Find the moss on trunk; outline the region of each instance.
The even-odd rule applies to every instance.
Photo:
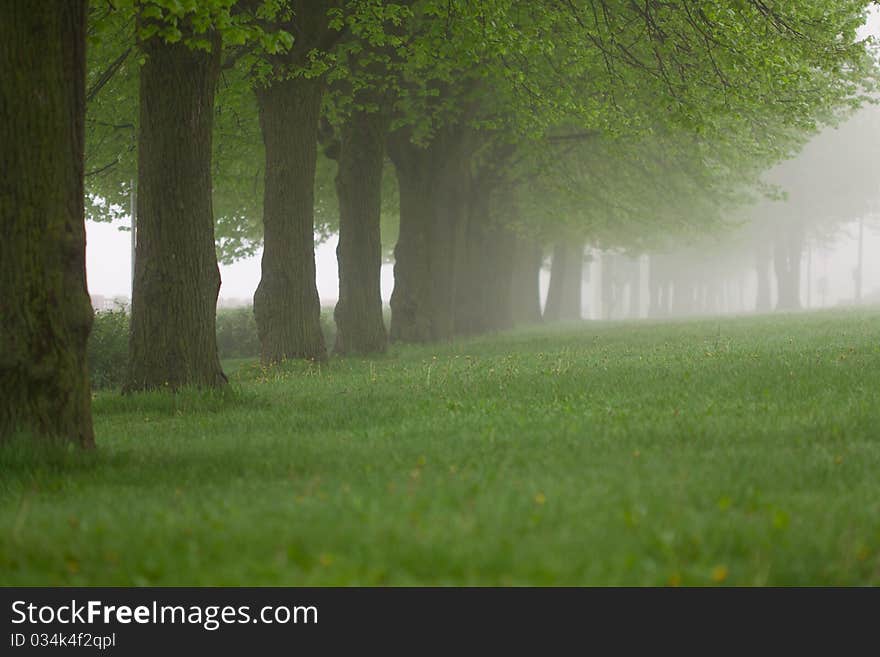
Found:
[[[138,142],[138,226],[131,324],[130,363],[125,392],[168,387],[174,389],[184,386],[214,387],[226,384],[217,352],[215,325],[216,304],[221,282],[215,251],[211,172],[213,114],[215,90],[219,72],[220,36],[213,34],[213,51],[192,50],[181,42],[170,44],[155,36],[141,45],[147,58],[140,71],[140,122]]]
[[[0,6],[0,140],[0,227],[3,231],[0,252],[0,441],[20,433],[39,439],[63,440],[88,448],[94,445],[85,347],[93,318],[86,287],[83,177],[86,5],[84,1],[6,0]]]

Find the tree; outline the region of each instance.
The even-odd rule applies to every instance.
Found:
[[[266,155],[263,213],[264,232],[261,280],[254,296],[254,307],[261,347],[261,361],[268,364],[291,358],[325,359],[326,351],[320,325],[320,302],[316,285],[314,255],[314,181],[317,153],[317,134],[323,81],[311,79],[290,79],[275,82],[257,91],[261,125]]]
[[[551,276],[545,309],[543,317],[545,321],[563,321],[580,320],[582,316],[581,298],[582,294],[582,268],[584,256],[584,244],[559,242],[555,245],[553,250]]]
[[[385,4],[382,14],[365,23],[357,11],[337,13],[336,21],[345,25],[346,36],[335,49],[336,65],[331,75],[330,109],[324,137],[326,154],[337,161],[336,189],[338,204],[338,247],[339,297],[334,313],[337,330],[334,351],[338,354],[367,354],[384,352],[389,338],[384,321],[381,295],[382,235],[382,218],[384,186],[385,143],[390,124],[391,84],[396,73],[389,40],[400,27],[401,14],[397,5]]]
[[[86,1],[80,0],[59,3],[42,0],[11,0],[0,5],[0,143],[0,164],[4,173],[0,188],[0,225],[5,233],[0,247],[0,440],[20,432],[90,447],[94,445],[85,347],[92,321],[92,311],[86,288],[83,187],[84,153]]]
[[[140,46],[145,59],[140,72],[140,107],[138,145],[138,232],[131,316],[130,363],[125,392],[168,387],[175,389],[184,386],[217,387],[226,383],[217,352],[215,321],[216,304],[220,287],[220,276],[215,251],[212,199],[211,164],[215,91],[220,70],[221,38],[217,30],[196,21],[197,15],[183,16],[179,22],[168,23],[160,4],[140,4]],[[178,32],[169,41],[168,25],[173,25]]]
[[[545,144],[550,137],[600,136],[603,143],[585,140],[582,152],[590,163],[575,186],[588,207],[554,219],[567,225],[560,238],[567,241],[579,232],[586,239],[635,246],[670,229],[710,228],[735,190],[773,163],[793,153],[803,142],[803,135],[830,118],[839,106],[859,103],[870,86],[873,63],[856,35],[867,1],[845,2],[832,14],[822,0],[800,3],[796,15],[790,7],[768,7],[764,2],[706,3],[698,7],[672,3],[603,2],[599,12],[594,2],[503,2],[477,6],[426,1],[414,3],[410,34],[419,49],[430,43],[431,57],[410,56],[417,63],[403,68],[401,88],[409,93],[427,88],[429,100],[420,104],[405,95],[403,122],[416,106],[429,127],[399,132],[389,150],[401,184],[401,237],[396,249],[395,290],[392,300],[392,339],[443,339],[447,322],[476,326],[473,318],[459,320],[444,310],[445,300],[460,294],[455,275],[447,276],[444,262],[469,262],[458,235],[480,236],[480,213],[454,212],[435,207],[432,197],[447,204],[474,183],[464,174],[451,194],[442,193],[441,171],[473,171],[473,158],[480,148],[449,149],[441,146],[449,131],[502,130]],[[602,155],[609,153],[627,171],[623,181],[614,180]],[[701,193],[700,181],[710,180],[713,193]],[[664,205],[663,221],[652,215],[659,203]],[[437,217],[462,217],[444,227]],[[711,212],[701,217],[699,206],[710,206]],[[632,151],[647,146],[648,158]],[[476,304],[453,304],[454,312]],[[545,203],[548,195],[538,195],[537,204]],[[675,157],[663,152],[671,144]],[[681,175],[674,167],[686,164]]]
[[[515,228],[519,208],[515,190],[500,187],[505,181],[505,166],[516,151],[514,144],[504,140],[504,135],[492,134],[485,131],[479,134],[482,145],[471,159],[469,184],[465,214],[466,231],[460,249],[462,254],[459,260],[455,304],[455,332],[460,335],[478,334],[489,331],[508,329],[514,325],[514,269],[517,253],[517,236]],[[534,285],[537,291],[538,273],[535,269]]]
[[[385,352],[387,343],[387,334],[383,318],[380,279],[382,259],[381,230],[381,202],[382,177],[385,153],[384,146],[388,123],[387,116],[381,112],[355,109],[346,120],[340,132],[336,185],[339,202],[339,240],[337,251],[339,274],[339,299],[334,312],[337,329],[334,351],[339,354],[364,354]]]
[[[266,155],[263,212],[264,233],[261,280],[254,296],[254,310],[261,347],[261,359],[266,365],[291,358],[325,359],[326,349],[320,325],[321,308],[315,278],[314,245],[314,192],[320,111],[326,84],[321,71],[310,68],[310,55],[315,52],[326,52],[337,38],[329,26],[328,5],[303,1],[292,2],[292,13],[281,13],[277,26],[298,36],[291,50],[267,57],[268,70],[256,78],[254,82]]]
[[[540,295],[540,273],[544,258],[543,248],[538,240],[530,236],[515,235],[515,250],[512,263],[513,271],[511,283],[511,318],[514,325],[539,323],[542,318],[542,313]]]

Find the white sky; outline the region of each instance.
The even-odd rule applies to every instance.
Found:
[[[90,294],[109,297],[130,295],[130,233],[121,231],[116,225],[87,222],[87,272]],[[813,281],[825,276],[828,280],[829,290],[825,305],[834,305],[838,300],[851,298],[853,294],[852,270],[857,261],[856,223],[844,228],[834,247],[825,249],[813,248]],[[260,255],[221,268],[222,285],[220,295],[223,299],[251,299],[260,279]],[[327,242],[318,246],[315,253],[318,291],[323,303],[330,306],[338,298],[338,273],[335,252],[337,240],[335,236]],[[880,291],[880,229],[875,221],[873,227],[866,226],[864,249],[864,292],[867,296],[873,291]],[[393,270],[390,264],[382,268],[382,298],[387,304],[393,287]],[[880,11],[874,7],[864,33],[880,36]],[[546,275],[541,275],[546,287]],[[815,293],[814,305],[818,304]]]
[[[86,225],[87,231],[87,274],[90,294],[108,297],[130,296],[131,279],[130,272],[130,232],[119,230],[120,224],[97,223],[89,221]],[[222,282],[220,296],[225,299],[242,299],[251,300],[260,279],[260,255],[220,267]],[[335,253],[337,237],[333,236],[330,240],[316,248],[316,272],[319,294],[325,304],[335,303],[338,296],[338,279],[337,262]],[[382,296],[387,304],[393,288],[393,269],[391,265],[385,265],[382,270]],[[126,220],[125,227],[130,224]]]

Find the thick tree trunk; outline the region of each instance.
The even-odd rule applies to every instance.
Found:
[[[463,129],[450,128],[437,136],[427,150],[413,145],[405,133],[399,132],[389,136],[388,151],[396,169],[400,191],[400,234],[395,250],[395,287],[391,300],[391,337],[393,341],[416,342],[447,340],[453,336],[455,323],[455,299],[458,274],[464,262],[463,246],[467,228],[467,200],[470,176]]]
[[[649,309],[649,316],[653,318],[668,317],[673,313],[674,293],[674,285],[673,281],[674,273],[674,268],[670,260],[670,256],[662,254],[654,254],[650,260],[650,285],[652,289],[651,305]]]
[[[771,311],[772,307],[771,292],[770,267],[772,258],[769,246],[763,242],[757,245],[756,250],[756,268],[757,282],[756,303],[755,310],[759,313],[766,313]]]
[[[464,266],[465,256],[463,247],[467,234],[467,203],[470,192],[470,163],[465,153],[464,130],[454,127],[442,131],[434,140],[429,150],[434,168],[433,192],[432,197],[434,210],[429,242],[431,275],[432,340],[439,341],[452,339],[455,331],[455,316],[456,296],[459,284],[459,274]]]
[[[411,343],[427,342],[432,339],[432,326],[429,249],[430,227],[433,221],[432,186],[432,176],[429,152],[410,143],[405,135],[398,133],[388,138],[388,152],[394,164],[399,186],[400,216],[399,236],[394,251],[394,287],[390,301],[391,311],[390,340]]]
[[[84,138],[86,1],[74,0],[59,3],[42,0],[6,0],[0,6],[0,221],[3,237],[0,241],[0,442],[19,433],[37,438],[67,441],[87,448],[94,445],[85,349],[93,315],[86,287],[83,173]]]
[[[455,325],[456,333],[460,335],[474,335],[482,333],[490,329],[491,319],[488,306],[489,296],[492,292],[490,280],[492,270],[497,264],[496,260],[497,250],[494,246],[490,235],[489,194],[480,189],[472,193],[469,204],[467,234],[462,248],[463,254],[463,267],[458,273],[461,284],[456,294]]]
[[[558,243],[554,246],[550,283],[547,300],[543,316],[545,321],[568,321],[581,319],[581,297],[583,254],[583,246],[566,243]]]
[[[321,308],[316,283],[314,251],[314,192],[319,122],[323,83],[316,79],[295,78],[271,83],[256,90],[261,128],[265,146],[264,237],[261,279],[254,297],[254,311],[261,348],[261,362],[269,364],[293,358],[325,359],[326,351],[320,321]]]
[[[384,144],[387,120],[382,114],[357,111],[349,118],[341,132],[336,185],[339,202],[339,240],[337,251],[339,274],[339,299],[334,312],[337,330],[334,352],[362,354],[384,352],[387,345],[387,335],[383,319],[380,278],[382,261],[380,229],[382,175],[384,159]]]
[[[514,271],[514,265],[516,254],[516,238],[513,232],[505,226],[499,225],[490,226],[487,254],[487,262],[491,263],[487,276],[486,313],[487,317],[486,324],[488,330],[496,331],[507,330],[514,326],[512,303],[511,305]],[[466,281],[458,286],[467,285]]]
[[[190,49],[181,42],[170,44],[155,36],[142,45],[147,58],[140,71],[140,130],[138,140],[138,227],[131,323],[130,363],[125,392],[162,388],[176,389],[182,386],[216,387],[226,383],[217,352],[215,318],[220,279],[215,249],[211,172],[214,95],[219,72],[220,41],[215,34],[212,53]]]
[[[511,288],[511,316],[514,324],[534,324],[541,322],[540,277],[540,272],[543,262],[543,249],[537,242],[520,237],[516,239]]]
[[[459,278],[456,294],[456,308],[455,312],[456,332],[461,335],[473,335],[491,331],[507,330],[513,326],[512,293],[516,241],[515,236],[507,227],[496,224],[488,214],[488,194],[479,194],[486,199],[472,203],[468,221],[468,239],[462,248],[466,254],[466,262],[458,272]]]
[[[777,235],[774,245],[774,268],[776,273],[778,294],[777,303],[777,310],[797,310],[801,308],[800,295],[801,261],[803,241],[803,237],[797,229],[790,229]]]
[[[562,304],[564,293],[564,282],[567,265],[568,250],[564,243],[555,243],[552,253],[550,279],[547,296],[543,313],[543,321],[548,322],[560,321]]]

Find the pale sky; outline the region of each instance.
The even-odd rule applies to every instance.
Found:
[[[119,224],[87,222],[87,272],[90,293],[107,297],[120,296],[130,296],[130,232],[119,230]],[[221,265],[221,297],[228,299],[252,299],[260,278],[260,254],[227,266]],[[338,279],[337,262],[335,253],[337,237],[333,236],[330,240],[316,248],[316,274],[320,298],[328,304],[335,302],[338,297]],[[382,270],[382,298],[388,303],[393,286],[393,267],[387,264]],[[130,224],[126,221],[123,225],[127,228]]]
[[[119,231],[119,224],[106,224],[87,222],[87,274],[90,293],[107,297],[130,296],[130,232]],[[841,230],[841,236],[833,247],[828,249],[815,248],[813,252],[813,278],[827,277],[829,282],[829,294],[825,305],[833,305],[840,299],[851,298],[853,293],[852,270],[856,262],[856,223]],[[220,297],[226,299],[252,299],[260,277],[260,255],[221,268],[222,283]],[[334,235],[328,242],[318,246],[315,253],[318,291],[323,303],[330,306],[338,298],[338,275],[335,251],[337,239]],[[880,289],[880,229],[866,226],[864,250],[864,294]],[[393,266],[385,265],[382,269],[382,299],[387,303],[393,288]],[[880,36],[880,11],[874,8],[864,33]],[[547,283],[546,273],[542,273],[543,288]]]

